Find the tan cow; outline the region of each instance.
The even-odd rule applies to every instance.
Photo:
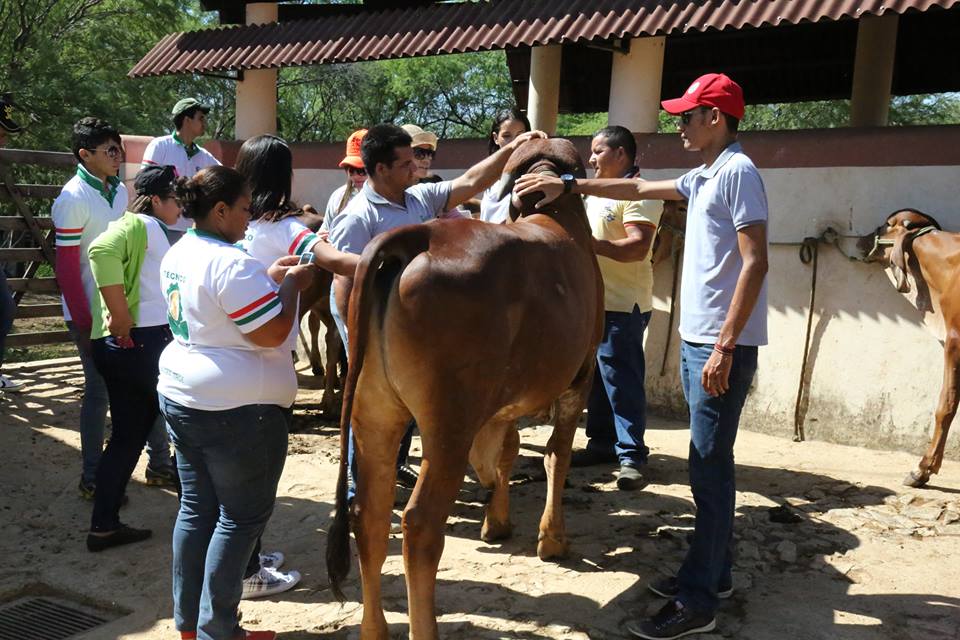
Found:
[[[935,430],[927,451],[920,462],[917,470],[910,472],[903,482],[906,486],[921,487],[927,483],[931,475],[937,473],[941,466],[948,433],[960,400],[960,234],[941,231],[940,225],[931,216],[912,209],[895,211],[873,234],[861,238],[858,247],[864,252],[866,261],[878,261],[893,270],[898,291],[912,296],[918,309],[934,316],[933,325],[943,337],[944,355],[943,381],[935,416]]]
[[[376,238],[363,252],[349,304],[349,369],[341,421],[341,462],[334,522],[328,535],[327,570],[336,596],[351,564],[348,530],[346,427],[352,421],[358,460],[357,494],[351,512],[360,559],[364,608],[360,637],[366,640],[387,639],[388,631],[381,604],[381,568],[386,556],[399,442],[411,417],[416,418],[424,447],[420,475],[403,515],[403,549],[410,618],[410,639],[427,640],[438,637],[434,606],[436,573],[444,543],[445,523],[470,461],[483,485],[493,490],[482,528],[483,540],[496,540],[510,535],[508,480],[520,444],[514,421],[556,404],[556,423],[545,453],[548,501],[540,522],[538,556],[543,559],[562,557],[568,552],[561,502],[574,432],[590,386],[597,345],[602,335],[603,286],[581,197],[572,195],[558,197],[549,210],[533,213],[534,198],[520,204],[522,218],[512,224],[495,225],[473,220],[443,220],[400,228]],[[532,140],[517,150],[506,169],[515,177],[527,172],[584,174],[580,158],[569,140]]]

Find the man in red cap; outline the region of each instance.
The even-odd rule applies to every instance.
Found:
[[[648,589],[670,601],[652,618],[626,624],[631,635],[652,640],[672,639],[713,630],[719,599],[732,595],[731,554],[735,496],[733,448],[743,405],[756,369],[758,347],[766,344],[767,200],[760,175],[737,141],[737,129],[745,111],[741,87],[724,74],[711,73],[697,78],[680,98],[661,102],[666,112],[679,116],[679,130],[685,149],[698,152],[704,164],[674,180],[610,179],[575,180],[572,176],[550,177],[543,174],[522,176],[516,183],[515,196],[544,192],[541,205],[567,192],[625,200],[658,199],[688,201],[681,299],[681,382],[690,412],[689,476],[697,511],[694,536],[683,564],[676,576],[652,582]]]

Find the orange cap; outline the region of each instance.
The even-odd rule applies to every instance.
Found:
[[[361,155],[361,147],[362,141],[367,132],[367,129],[361,129],[352,133],[348,138],[346,142],[346,154],[344,158],[338,166],[342,168],[346,166],[357,168],[363,168],[364,166]]]

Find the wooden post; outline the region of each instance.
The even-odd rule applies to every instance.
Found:
[[[528,105],[527,114],[534,129],[538,129],[552,135],[556,132],[557,120],[559,105],[559,93],[562,49],[560,45],[533,47],[531,51],[531,62]]]
[[[257,135],[276,133],[277,107],[277,69],[272,69],[244,70],[243,79],[237,82],[236,91],[236,116],[235,137],[241,141]],[[277,2],[260,2],[246,4],[246,24],[263,24],[277,21],[278,11]]]
[[[855,127],[872,126],[884,126],[888,124],[889,108],[895,59],[898,24],[898,15],[891,13],[881,16],[864,16],[859,19],[851,98],[850,125]]]
[[[663,36],[631,39],[628,53],[613,52],[613,58],[608,115],[608,124],[623,126],[634,132],[652,133],[657,132],[664,56],[665,40]]]

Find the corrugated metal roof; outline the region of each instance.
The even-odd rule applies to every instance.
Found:
[[[171,34],[162,39],[128,74],[133,77],[349,62],[467,52],[551,44],[604,41],[616,38],[660,35],[859,18],[863,16],[960,7],[959,0],[495,0],[488,2],[440,4],[418,9],[394,9],[339,16],[318,20],[303,20],[252,26],[236,26]]]

